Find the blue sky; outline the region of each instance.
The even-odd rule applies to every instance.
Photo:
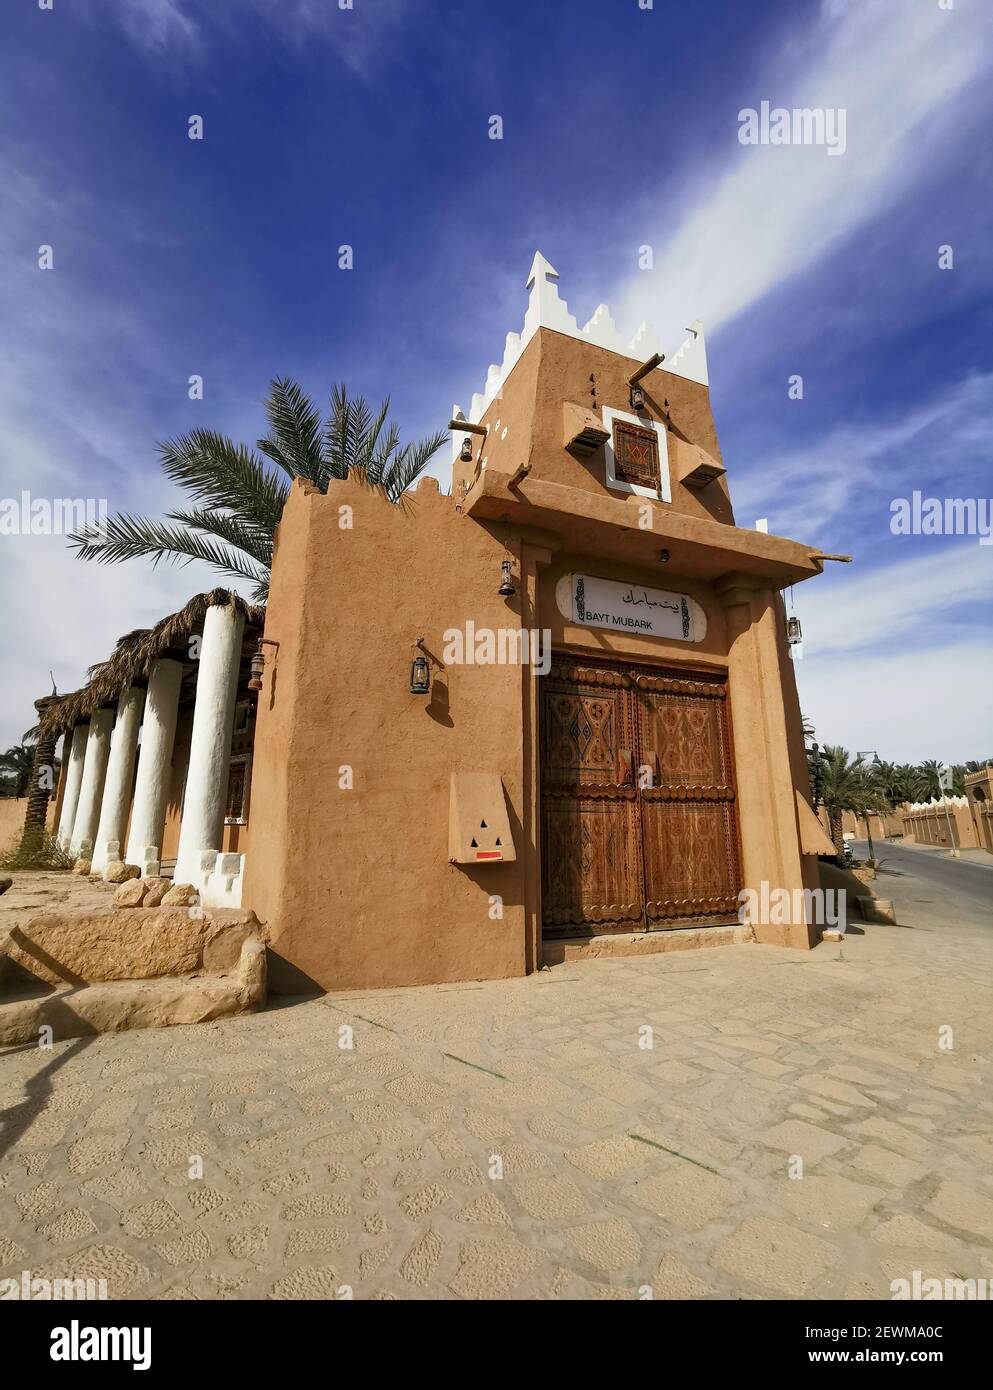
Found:
[[[672,349],[695,317],[706,323],[713,404],[739,525],[767,516],[770,529],[857,557],[794,593],[807,643],[798,670],[802,702],[821,739],[899,759],[978,757],[992,752],[990,608],[993,549],[968,536],[895,537],[889,531],[891,499],[912,494],[989,499],[993,433],[992,8],[981,0],[826,0],[824,4],[600,0],[458,0],[358,0],[346,11],[333,0],[56,0],[49,12],[26,0],[4,7],[0,89],[0,496],[100,495],[115,509],[159,514],[177,499],[158,470],[155,441],[205,425],[253,442],[262,427],[260,400],[270,376],[290,373],[322,400],[335,379],[376,399],[388,393],[406,438],[444,426],[453,400],[466,405],[525,312],[524,280],[536,247],[558,268],[560,292],[581,322],[605,299],[629,334],[648,316]],[[211,581],[206,570],[82,565],[57,537],[0,537],[7,654],[0,676],[0,747],[19,736],[52,668],[60,689],[74,688],[120,633],[152,622]],[[846,152],[739,144],[738,111],[761,104],[845,108]],[[355,270],[337,269],[339,244],[354,246]],[[54,246],[54,270],[37,270],[38,245]],[[204,376],[204,401],[187,399],[190,374]],[[189,115],[204,117],[204,140],[187,139]],[[938,270],[938,246],[953,246],[954,270]],[[804,399],[788,399],[788,378],[803,375]],[[640,246],[654,248],[654,270],[638,269]],[[504,139],[488,139],[490,115],[503,117]]]

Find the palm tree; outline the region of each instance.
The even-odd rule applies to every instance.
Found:
[[[922,761],[918,768],[922,781],[922,795],[926,795],[930,799],[941,799],[943,792],[940,783],[940,775],[943,766],[941,762],[933,759]]]
[[[29,867],[33,859],[40,858],[44,853],[49,802],[57,784],[55,748],[57,737],[54,732],[43,731],[40,725],[42,718],[58,698],[54,692],[33,702],[39,718],[39,724],[25,738],[33,738],[32,761],[27,789],[28,799],[19,850],[22,867]]]
[[[138,556],[184,564],[200,559],[225,575],[250,582],[254,602],[266,602],[276,527],[289,492],[288,480],[300,478],[326,493],[330,482],[356,472],[396,504],[447,438],[445,430],[401,447],[397,425],[388,422],[389,398],[374,413],[362,396],[349,400],[344,386],[332,386],[329,417],[322,421],[320,410],[291,378],[273,379],[265,404],[270,432],[256,443],[256,451],[212,430],[198,430],[158,446],[164,472],[190,495],[192,506],[168,513],[165,522],[124,514],[112,517],[104,526],[87,527],[69,538],[81,557],[111,564]],[[270,468],[260,454],[277,467]]]
[[[823,749],[822,802],[827,812],[831,838],[839,855],[843,853],[842,817],[845,810],[863,814],[867,809],[876,810],[885,809],[885,799],[877,784],[874,774],[875,769],[859,758],[852,761],[848,752],[841,747],[828,745]]]
[[[910,764],[902,764],[897,766],[897,779],[896,788],[902,800],[914,802],[920,801],[926,790],[926,784],[925,779],[918,766]]]
[[[918,800],[924,789],[924,781],[918,768],[908,764],[899,765],[882,760],[875,768],[877,783],[890,807],[895,807],[904,803]]]
[[[10,747],[0,755],[0,796],[22,798],[26,795],[30,783],[34,760],[34,749],[24,735],[24,741]]]

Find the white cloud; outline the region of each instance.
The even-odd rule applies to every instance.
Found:
[[[948,150],[939,139],[961,117],[956,100],[989,63],[993,36],[993,8],[980,4],[941,10],[936,3],[895,4],[890,0],[828,0],[813,23],[805,12],[793,37],[778,35],[765,72],[745,95],[746,105],[845,109],[848,146],[843,156],[830,156],[823,146],[741,146],[736,121],[729,116],[726,153],[718,168],[704,167],[672,234],[658,224],[654,275],[640,272],[629,279],[615,300],[627,323],[649,317],[668,343],[679,343],[684,326],[700,317],[710,329],[728,320],[817,259],[881,211],[935,165]],[[662,213],[656,191],[639,224],[651,226],[651,215],[673,217],[671,201]]]
[[[846,654],[857,653],[859,662],[872,659],[872,653],[924,649],[937,638],[947,640],[986,626],[993,607],[993,556],[988,548],[974,541],[933,537],[925,539],[907,538],[908,553],[897,560],[860,575],[856,569],[830,563],[826,575],[806,581],[794,591],[794,602],[803,625],[805,658],[797,665],[806,674],[820,659],[843,659]],[[933,676],[921,654],[921,677]],[[867,698],[877,699],[879,692],[867,683]]]
[[[179,569],[135,561],[122,566],[106,566],[79,561],[61,536],[4,536],[0,538],[3,602],[3,659],[0,663],[0,749],[8,746],[36,721],[32,701],[49,692],[51,670],[61,694],[83,685],[88,667],[110,656],[118,638],[131,630],[148,626],[181,607],[191,596],[224,582],[199,563]]]
[[[993,674],[993,649],[988,642],[965,641],[877,654],[865,650],[846,659],[835,654],[796,663],[801,707],[813,724],[821,744],[839,744],[853,751],[874,749],[884,761],[917,762],[931,757],[950,763],[989,756],[993,748],[989,695]]]
[[[158,52],[163,52],[179,48],[194,50],[199,47],[200,39],[198,26],[187,11],[184,0],[121,0],[118,17],[128,36],[141,47]]]
[[[350,8],[343,8],[334,0],[216,0],[207,7],[195,0],[120,0],[121,8],[112,13],[137,47],[156,57],[167,53],[192,59],[203,55],[219,31],[225,43],[244,34],[246,20],[262,24],[286,43],[300,49],[317,39],[329,43],[349,67],[364,76],[372,72],[388,32],[404,16],[408,0],[360,0]]]

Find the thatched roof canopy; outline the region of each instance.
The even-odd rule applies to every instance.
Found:
[[[97,709],[117,701],[122,691],[135,682],[147,678],[154,662],[164,656],[186,647],[191,634],[201,629],[207,609],[216,605],[230,605],[243,613],[247,625],[263,626],[265,607],[251,605],[234,593],[220,588],[193,597],[181,610],[164,618],[150,629],[137,629],[120,637],[110,658],[88,669],[88,683],[80,689],[60,697],[49,706],[39,724],[39,735],[59,736],[70,731],[78,723],[86,721]]]

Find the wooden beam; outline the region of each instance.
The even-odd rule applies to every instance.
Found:
[[[653,356],[638,369],[632,376],[628,378],[628,384],[633,387],[636,384],[658,366],[659,366],[664,359],[664,354],[656,352]]]

